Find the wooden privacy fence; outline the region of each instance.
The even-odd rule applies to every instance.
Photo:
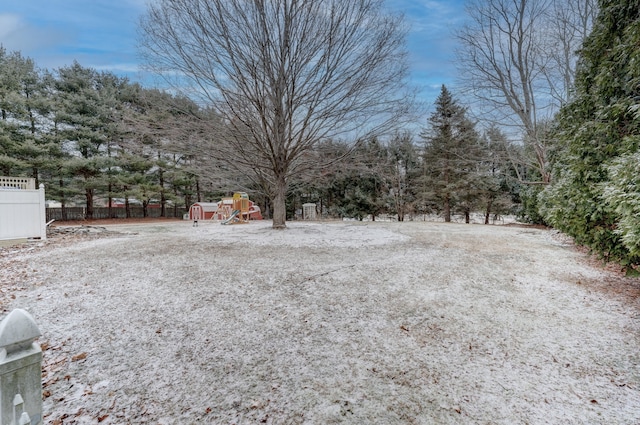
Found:
[[[0,177],[0,240],[12,240],[30,238],[37,238],[46,239],[45,200],[45,194],[44,185],[40,185],[40,189],[35,189],[35,179]]]
[[[65,207],[64,209],[59,207],[46,208],[46,222],[53,220],[59,221],[74,220],[84,220],[86,217],[86,207]],[[107,207],[93,207],[93,219],[127,218],[126,208],[122,207],[113,207],[110,209]],[[166,207],[164,217],[171,218],[182,218],[188,210],[181,208]],[[130,218],[145,218],[143,207],[133,205],[130,209]],[[147,208],[147,213],[146,217],[154,218],[158,218],[162,216],[162,209],[157,207]]]

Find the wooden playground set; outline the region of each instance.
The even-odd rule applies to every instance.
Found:
[[[232,197],[223,199],[216,203],[199,202],[192,205],[189,210],[189,219],[194,222],[194,226],[198,226],[198,221],[203,220],[218,220],[222,225],[247,223],[251,220],[262,220],[261,210],[254,202],[250,201],[246,192],[236,192]]]

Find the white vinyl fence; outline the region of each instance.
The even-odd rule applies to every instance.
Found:
[[[46,228],[45,197],[44,185],[40,185],[40,189],[35,189],[35,179],[4,177],[0,177],[0,240],[6,240],[32,238],[46,239]]]

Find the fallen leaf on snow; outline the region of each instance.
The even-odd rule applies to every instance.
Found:
[[[72,357],[72,361],[75,362],[81,360],[86,359],[88,353],[84,352],[82,353],[81,353]]]

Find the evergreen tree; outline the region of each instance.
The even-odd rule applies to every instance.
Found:
[[[35,178],[37,186],[40,178],[40,169],[47,163],[48,139],[44,137],[43,114],[47,108],[47,100],[43,90],[43,79],[32,60],[24,57],[18,52],[8,53],[0,46],[0,173],[7,175],[23,175]]]
[[[424,201],[433,203],[436,210],[442,213],[446,222],[450,222],[452,213],[457,208],[464,213],[468,222],[470,211],[474,208],[477,197],[477,186],[478,162],[480,158],[478,138],[474,123],[467,117],[466,109],[458,104],[447,88],[443,85],[439,96],[435,102],[436,109],[429,118],[430,128],[421,134],[425,144],[423,161],[424,171],[422,182],[422,193]]]
[[[356,146],[351,155],[352,160],[349,167],[345,167],[341,180],[336,182],[341,191],[339,207],[340,215],[346,217],[354,217],[361,220],[370,215],[375,222],[375,217],[386,211],[386,198],[388,191],[388,183],[385,177],[384,168],[388,161],[388,153],[386,147],[376,138],[372,138]]]
[[[28,166],[21,152],[21,148],[24,137],[20,130],[19,122],[16,119],[17,111],[21,102],[19,95],[20,79],[13,64],[15,55],[7,54],[6,50],[0,46],[0,174],[5,175],[22,175]]]
[[[415,213],[415,202],[416,198],[415,187],[417,179],[420,177],[420,159],[415,146],[409,133],[401,133],[394,136],[390,141],[388,147],[388,161],[386,169],[386,173],[389,187],[390,209],[398,216],[398,221],[404,221],[406,213]]]
[[[345,193],[346,185],[350,178],[357,179],[357,173],[351,173],[352,166],[356,166],[355,158],[349,154],[350,148],[347,143],[328,140],[318,144],[311,153],[318,158],[318,167],[309,171],[292,182],[292,187],[297,188],[297,192],[301,194],[305,202],[315,202],[319,214],[327,214],[331,216],[342,216],[341,207]],[[347,161],[341,161],[341,159],[349,157]]]
[[[65,141],[65,148],[71,155],[66,164],[66,175],[74,176],[72,180],[76,193],[84,195],[86,207],[86,218],[92,218],[96,193],[106,193],[110,176],[109,170],[113,165],[111,157],[114,139],[118,139],[117,128],[118,117],[114,115],[117,110],[117,93],[124,81],[108,73],[99,73],[92,69],[83,67],[77,62],[70,66],[59,70],[56,82],[56,92],[61,103],[56,120],[61,124],[60,131]]]
[[[202,109],[190,99],[176,96],[157,90],[146,89],[109,73],[101,73],[76,63],[53,73],[39,70],[31,59],[25,58],[18,52],[8,53],[0,46],[0,174],[33,177],[47,186],[47,198],[62,202],[62,217],[66,220],[66,207],[82,201],[86,206],[86,218],[92,217],[95,200],[106,201],[111,208],[113,198],[139,199],[144,207],[156,199],[160,202],[163,216],[168,203],[190,205],[194,200],[217,199],[221,193],[247,187],[247,182],[241,178],[244,171],[221,167],[221,160],[205,154],[207,144],[217,142],[201,127]],[[108,213],[114,217],[115,210]]]
[[[627,266],[640,263],[640,235],[637,218],[640,214],[640,204],[632,200],[638,199],[638,186],[637,161],[640,144],[640,8],[640,0],[600,0],[600,11],[591,34],[584,42],[577,74],[575,92],[572,102],[563,108],[557,119],[557,135],[560,147],[554,167],[555,183],[541,194],[541,212],[549,223],[574,237],[576,242],[588,246],[608,260],[620,261]]]
[[[484,224],[490,224],[491,215],[496,215],[508,213],[513,205],[512,197],[513,187],[513,182],[518,180],[509,178],[509,173],[511,166],[508,156],[507,150],[508,142],[505,134],[497,126],[491,126],[479,141],[481,145],[480,149],[481,153],[480,174],[478,177],[478,184],[479,206],[484,212]]]

